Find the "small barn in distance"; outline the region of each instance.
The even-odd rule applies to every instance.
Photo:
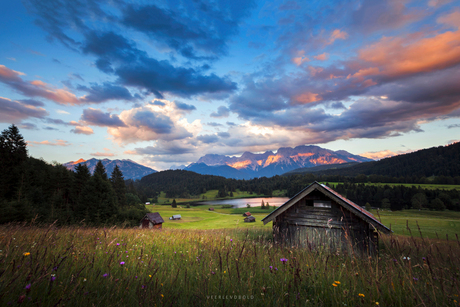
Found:
[[[284,204],[272,212],[262,220],[266,224],[273,220],[273,229],[275,241],[293,246],[306,247],[313,249],[324,248],[332,252],[341,251],[347,251],[360,254],[375,255],[378,250],[378,238],[379,232],[390,234],[391,230],[378,221],[372,214],[328,187],[315,181],[298,193]]]
[[[181,215],[174,215],[168,219],[172,220],[180,220],[181,219]]]
[[[249,216],[245,218],[244,221],[245,222],[255,222],[256,220],[254,216]]]
[[[147,213],[141,221],[140,228],[146,228],[153,229],[151,228],[161,229],[162,227],[162,223],[164,223],[164,221],[163,219],[158,212],[153,212],[155,213]]]
[[[246,216],[251,216],[251,213],[249,212],[245,212],[244,214],[243,212],[243,216],[248,217]]]
[[[214,208],[211,207],[207,209],[210,211],[214,211]]]

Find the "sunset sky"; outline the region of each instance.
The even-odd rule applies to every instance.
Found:
[[[26,0],[0,2],[0,130],[16,123],[27,142],[30,156],[60,163],[91,158],[130,159],[158,170],[166,169],[173,165],[186,165],[209,153],[232,155],[240,155],[245,151],[258,152],[309,144],[377,158],[460,141],[460,1],[439,0],[345,1],[199,1],[169,1]]]

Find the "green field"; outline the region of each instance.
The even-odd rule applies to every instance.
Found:
[[[396,186],[401,186],[410,187],[415,186],[416,188],[420,187],[424,189],[429,189],[433,190],[438,189],[452,190],[453,189],[460,190],[460,185],[437,184],[423,184],[401,183],[373,183],[367,182],[369,183],[364,183],[365,185],[378,186],[383,186],[387,185],[391,187]],[[329,186],[333,188],[339,184],[344,184],[341,182],[327,182]]]
[[[172,208],[169,206],[152,206],[147,206],[150,211],[155,212],[159,212],[166,222],[162,226],[166,228],[185,229],[219,229],[228,228],[232,229],[237,228],[271,228],[271,222],[264,226],[261,220],[273,210],[273,207],[269,210],[258,207],[246,208],[228,208],[222,209],[220,205],[216,206],[206,205],[187,208],[181,205],[177,208]],[[378,213],[382,223],[393,230],[395,235],[411,236],[420,237],[420,232],[417,226],[418,222],[423,237],[434,238],[441,238],[445,239],[447,234],[449,239],[454,239],[456,234],[460,234],[460,212],[444,211],[407,210],[391,212],[392,211],[381,211],[372,210],[371,212],[378,218]],[[255,223],[244,223],[242,213],[247,211],[251,212],[256,219]],[[184,219],[175,221],[168,220],[169,217],[176,214],[180,214]],[[208,207],[214,207],[215,211],[208,211]],[[409,226],[410,231],[406,228]]]

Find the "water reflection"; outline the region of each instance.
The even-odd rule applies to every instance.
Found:
[[[263,199],[265,204],[268,202],[270,206],[276,206],[276,207],[280,206],[290,199],[287,197],[265,197],[260,198],[248,198],[234,199],[222,200],[202,201],[197,204],[212,205],[222,205],[226,204],[233,205],[234,208],[246,208],[248,203],[252,207],[260,207]]]

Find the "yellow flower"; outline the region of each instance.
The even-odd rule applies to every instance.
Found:
[[[338,281],[333,281],[335,282],[333,283],[340,284],[340,282]]]
[[[361,297],[365,297],[365,295],[361,293],[359,293],[360,298]]]
[[[163,286],[163,283],[161,283],[161,286]]]
[[[30,254],[30,252],[27,252],[23,253],[23,256],[29,256]]]
[[[333,283],[332,285],[335,287],[337,287],[337,284]]]
[[[379,305],[379,302],[375,302],[376,305]]]
[[[227,271],[222,272],[225,274],[226,272]]]
[[[149,275],[150,279],[152,276],[153,275]]]
[[[164,296],[165,295],[161,294],[161,297],[164,298]]]

